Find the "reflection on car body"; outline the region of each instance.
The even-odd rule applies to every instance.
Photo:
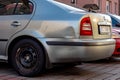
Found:
[[[46,68],[48,68],[52,67],[52,64],[61,63],[69,63],[73,64],[78,63],[82,61],[89,61],[101,59],[106,58],[111,56],[114,50],[115,44],[115,43],[114,39],[111,39],[111,20],[109,16],[103,14],[95,13],[90,13],[86,12],[83,10],[72,7],[56,1],[52,0],[25,0],[28,2],[27,3],[21,0],[17,1],[18,0],[7,0],[9,1],[5,3],[1,1],[0,4],[6,5],[2,8],[4,8],[7,10],[2,14],[0,16],[0,46],[1,44],[0,51],[0,59],[8,61],[13,65],[16,71],[20,74],[24,76],[33,76],[41,72]],[[23,5],[27,7],[23,9]],[[103,19],[106,18],[106,20]],[[23,11],[21,8],[22,7]]]
[[[118,57],[120,56],[120,16],[113,14],[107,14],[111,17],[112,21],[112,27],[113,25],[112,30],[112,39],[113,37],[116,41],[116,44],[115,49],[113,55],[113,56]]]

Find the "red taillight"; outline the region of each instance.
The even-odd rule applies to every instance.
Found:
[[[88,36],[92,36],[92,27],[91,22],[89,17],[86,17],[82,19],[80,25],[80,35]]]

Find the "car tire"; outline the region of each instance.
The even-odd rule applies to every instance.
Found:
[[[20,40],[18,43],[17,42],[13,48],[11,57],[12,63],[12,64],[15,69],[20,75],[28,77],[35,76],[42,72],[43,72],[44,68],[45,68],[44,63],[45,65],[45,59],[44,54],[42,48],[36,41],[29,39],[22,39],[24,40]]]

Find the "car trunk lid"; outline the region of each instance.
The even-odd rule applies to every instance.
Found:
[[[85,17],[89,17],[90,19],[90,24],[91,28],[90,26],[88,30],[92,32],[92,34],[90,35],[81,35],[81,31],[82,30],[80,30],[80,36],[82,38],[86,38],[99,39],[106,39],[111,38],[111,19],[108,15],[100,14],[96,13],[98,14],[91,13],[86,15],[85,14],[84,18],[83,17],[81,21],[80,22],[80,24],[82,23],[81,22],[82,21]],[[80,28],[81,29],[81,27],[80,25]]]

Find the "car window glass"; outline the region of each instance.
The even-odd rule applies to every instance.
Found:
[[[112,21],[112,26],[115,27],[118,22],[117,23],[117,19],[116,21],[113,17],[111,17]]]
[[[1,1],[0,2],[0,15],[18,15],[31,14],[33,10],[33,4],[28,0],[4,0],[6,1],[3,0]]]
[[[118,19],[120,20],[120,16],[116,15],[111,15]]]

